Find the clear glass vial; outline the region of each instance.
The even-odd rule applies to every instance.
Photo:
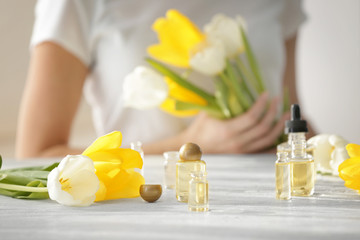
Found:
[[[179,159],[179,152],[177,151],[167,151],[169,152],[164,152],[163,155],[165,159],[164,162],[164,185],[166,189],[175,189],[176,179],[176,164]]]
[[[191,211],[203,212],[209,210],[209,205],[208,186],[208,182],[206,178],[206,172],[192,172],[191,175],[192,178],[189,183],[188,209]]]
[[[292,143],[292,150],[290,160],[291,182],[292,196],[310,196],[314,193],[315,177],[315,167],[313,157],[310,155],[306,154],[306,141],[303,139],[295,139]]]
[[[291,199],[291,181],[290,163],[288,159],[288,153],[284,152],[279,152],[281,153],[277,153],[277,159],[275,163],[275,171],[276,193],[276,198],[280,200],[287,200]]]
[[[144,163],[144,152],[142,148],[142,142],[138,141],[135,141],[130,143],[130,147],[131,149],[136,151],[139,152],[140,155],[143,161],[143,165]],[[140,174],[144,176],[144,164],[142,168],[143,169],[139,169]]]

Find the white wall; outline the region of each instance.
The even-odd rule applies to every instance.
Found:
[[[312,121],[319,132],[336,133],[341,135],[350,141],[360,144],[360,30],[360,0],[306,0],[304,5],[308,15],[308,21],[302,28],[299,38],[298,72],[300,97],[302,101],[302,110]],[[17,115],[21,96],[25,80],[29,58],[28,47],[33,21],[33,11],[36,0],[0,0],[0,118],[0,154],[6,157],[13,157]],[[78,145],[88,145],[94,138],[93,128],[89,119],[89,109],[86,105],[82,104],[80,113],[77,117],[72,138],[72,142]]]
[[[314,124],[319,132],[324,133],[334,133],[339,134],[349,141],[360,144],[360,1],[356,0],[306,0],[304,6],[308,16],[308,21],[303,27],[299,36],[298,67],[298,72],[299,88],[301,95],[302,108],[308,117],[312,119]]]

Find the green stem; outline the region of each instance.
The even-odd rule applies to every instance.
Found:
[[[188,81],[183,78],[173,71],[171,70],[161,63],[155,60],[150,58],[146,58],[146,61],[155,69],[162,74],[170,78],[178,84],[183,87],[195,93],[206,100],[210,105],[217,105],[216,101],[214,96],[206,92],[200,88]]]
[[[223,82],[222,87],[226,89],[226,99],[227,105],[229,108],[232,114],[232,116],[236,116],[244,112],[244,108],[245,108],[244,104],[242,102],[241,98],[239,97],[234,89],[233,83],[232,82],[230,78],[223,72],[219,74],[219,77],[222,81]]]
[[[225,118],[225,117],[220,108],[218,107],[211,107],[207,105],[206,106],[202,105],[185,102],[177,100],[176,101],[176,110],[198,110],[207,112],[209,115],[213,117],[222,119]]]
[[[225,85],[224,81],[220,78],[216,78],[215,81],[216,90],[215,95],[218,105],[222,111],[222,112],[226,119],[227,118],[231,118],[232,116],[232,114],[228,104],[228,90]]]
[[[261,74],[260,73],[257,61],[256,60],[255,56],[251,48],[250,44],[244,31],[242,27],[240,27],[241,34],[242,38],[245,48],[245,53],[247,57],[249,64],[250,67],[257,81],[260,92],[266,91],[265,90],[265,89]]]
[[[226,72],[228,73],[228,77],[230,81],[230,83],[234,91],[236,96],[239,101],[241,106],[242,106],[245,111],[250,108],[251,104],[251,103],[247,98],[245,95],[244,91],[241,88],[241,79],[238,79],[235,71],[234,68],[229,60],[227,60],[226,63]]]
[[[18,191],[27,192],[48,192],[48,191],[47,187],[31,187],[19,185],[10,184],[0,183],[0,188],[8,190]]]
[[[258,85],[254,77],[249,71],[242,61],[239,55],[235,59],[235,61],[237,65],[237,69],[240,76],[243,80],[244,84],[247,88],[250,96],[251,96],[253,100],[257,99],[258,95],[261,93],[259,89]]]

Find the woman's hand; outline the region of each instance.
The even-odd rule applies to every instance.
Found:
[[[200,113],[188,129],[184,132],[183,139],[187,142],[193,142],[198,144],[202,149],[204,153],[247,153],[260,152],[265,150],[272,146],[283,131],[284,127],[284,122],[290,117],[289,113],[284,113],[277,122],[277,117],[279,101],[276,98],[270,101],[268,106],[268,94],[264,92],[258,99],[252,107],[245,113],[232,119],[226,120],[220,120],[209,117],[204,113]]]

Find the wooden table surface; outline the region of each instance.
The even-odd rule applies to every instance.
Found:
[[[146,203],[141,198],[116,200],[96,203],[88,207],[67,207],[50,200],[21,200],[0,196],[0,240],[11,239],[342,239],[360,239],[360,195],[353,191],[344,187],[341,179],[337,177],[323,176],[317,176],[314,196],[294,198],[290,201],[275,200],[274,181],[274,155],[205,155],[203,158],[207,163],[209,185],[210,211],[206,213],[188,212],[186,204],[176,202],[174,190],[164,190],[162,197],[156,203]],[[163,175],[163,156],[146,156],[144,173],[147,183],[162,183]],[[35,162],[16,162],[5,159],[3,168],[22,166],[32,166]]]

